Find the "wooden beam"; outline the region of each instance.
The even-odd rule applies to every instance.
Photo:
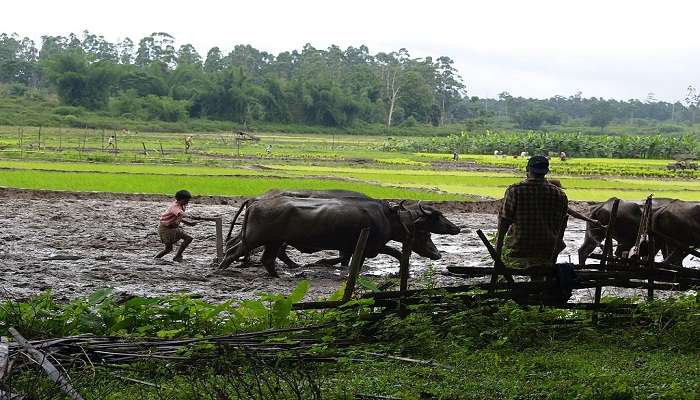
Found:
[[[492,293],[495,289],[497,281],[498,275],[503,275],[509,283],[513,283],[514,281],[513,277],[506,270],[505,266],[492,245],[486,237],[482,230],[478,229],[477,234],[483,243],[486,247],[494,262],[494,266],[496,273],[493,274],[491,278],[491,284],[492,288],[488,290]]]
[[[342,301],[344,303],[350,300],[354,291],[357,277],[364,261],[364,257],[365,249],[369,234],[369,228],[363,228],[359,236],[354,252],[352,256],[349,275],[346,283]]]

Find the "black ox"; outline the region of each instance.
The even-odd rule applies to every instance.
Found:
[[[679,265],[688,254],[687,248],[700,246],[700,203],[671,199],[660,198],[652,200],[652,234],[654,238],[656,249],[662,251],[665,261]],[[644,203],[620,200],[612,236],[617,242],[616,256],[621,256],[635,245],[642,215]],[[579,250],[579,264],[583,265],[592,251],[602,243],[605,238],[605,229],[588,222],[584,241]],[[605,202],[593,205],[590,211],[590,217],[599,221],[605,225],[609,224],[613,204],[616,198],[611,198]]]
[[[297,192],[272,192],[247,202],[248,209],[245,215],[241,231],[237,237],[227,241],[227,253],[218,268],[226,268],[234,261],[247,255],[250,250],[263,246],[262,263],[270,275],[277,276],[274,260],[279,256],[285,262],[293,264],[282,250],[285,245],[290,245],[305,253],[312,253],[322,250],[339,250],[341,257],[335,260],[347,264],[361,230],[366,227],[370,227],[370,234],[365,251],[365,257],[371,258],[383,253],[398,257],[401,253],[385,244],[391,240],[403,242],[409,238],[409,232],[413,232],[413,251],[436,260],[441,257],[430,238],[430,232],[442,234],[459,234],[459,228],[449,221],[438,211],[431,207],[418,204],[408,208],[369,198],[359,193],[347,191],[302,191]]]

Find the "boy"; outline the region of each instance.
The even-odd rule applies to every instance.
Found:
[[[175,200],[160,217],[160,222],[158,230],[161,241],[165,245],[165,249],[158,253],[154,258],[159,259],[173,250],[173,245],[181,239],[183,241],[172,261],[180,262],[183,260],[182,255],[187,246],[192,242],[193,238],[186,233],[180,226],[181,222],[189,226],[195,226],[195,222],[184,220],[185,210],[192,196],[188,190],[180,190],[175,195]]]

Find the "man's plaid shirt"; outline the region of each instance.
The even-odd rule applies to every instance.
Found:
[[[512,222],[507,246],[512,249],[511,256],[516,257],[540,257],[548,259],[554,255],[555,250],[560,250],[560,235],[566,227],[567,220],[568,200],[564,192],[559,188],[549,183],[544,179],[533,179],[529,178],[521,182],[509,186],[505,193],[503,202],[499,217]]]

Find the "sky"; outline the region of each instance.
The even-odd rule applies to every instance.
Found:
[[[167,32],[174,36],[177,44],[192,43],[203,57],[210,47],[217,46],[227,53],[237,44],[246,44],[275,54],[302,48],[306,42],[319,49],[335,44],[341,47],[367,45],[371,54],[407,48],[412,57],[447,56],[453,59],[466,85],[468,95],[493,98],[505,90],[515,96],[546,98],[556,95],[570,96],[581,90],[583,96],[623,99],[646,99],[651,92],[656,99],[670,101],[684,100],[689,85],[700,87],[700,43],[697,33],[700,2],[689,1],[567,0],[492,0],[472,1],[356,0],[352,1],[314,0],[193,1],[131,0],[110,1],[60,0],[3,1],[0,31],[30,37],[39,43],[41,35],[65,35],[88,30],[114,42],[128,36],[135,41],[154,32]]]

